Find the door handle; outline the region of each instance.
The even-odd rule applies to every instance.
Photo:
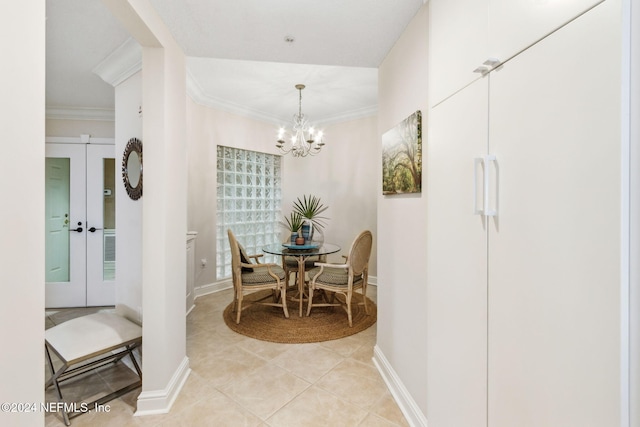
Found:
[[[83,230],[82,226],[81,228],[82,222],[78,222],[77,225],[79,226],[75,229],[69,229],[69,231],[82,232]]]
[[[498,215],[499,203],[499,166],[495,155],[490,154],[485,157],[485,190],[484,212],[485,216],[490,216],[494,217]],[[493,162],[495,173],[495,208],[491,210],[489,197],[490,183],[490,170],[489,165]]]
[[[98,230],[102,230],[102,228],[98,228],[92,227],[87,230],[93,233]]]

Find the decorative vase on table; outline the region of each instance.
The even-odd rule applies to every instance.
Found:
[[[296,240],[298,237],[298,233],[296,232],[292,232],[290,238],[290,243],[293,244],[291,245],[296,244]]]
[[[307,243],[311,243],[311,242],[313,238],[313,231],[314,233],[312,221],[308,220],[305,220],[305,221],[302,226],[302,236],[304,239],[306,244]]]

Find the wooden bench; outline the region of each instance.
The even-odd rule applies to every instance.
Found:
[[[142,373],[132,351],[142,344],[142,328],[138,325],[117,314],[109,313],[96,313],[80,317],[64,322],[45,331],[45,349],[52,377],[45,383],[45,389],[54,384],[58,397],[58,402],[64,403],[62,412],[66,426],[70,426],[70,419],[84,412],[73,409],[72,402],[65,402],[61,392],[60,383],[111,363],[115,363],[127,355],[129,355],[139,378],[137,381],[89,403],[83,406],[90,410],[141,386],[142,382]],[[51,351],[62,361],[62,366],[56,371],[52,360]]]

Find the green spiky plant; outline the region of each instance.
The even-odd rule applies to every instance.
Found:
[[[294,233],[299,231],[302,226],[304,222],[304,218],[297,211],[291,212],[289,217],[284,217],[285,221],[283,223],[281,220],[281,224],[287,228],[290,232]]]
[[[302,200],[298,197],[294,204],[294,212],[296,212],[306,219],[310,220],[314,227],[321,230],[325,225],[324,220],[330,219],[319,215],[329,207],[323,205],[318,197],[309,195],[308,199],[305,194]]]

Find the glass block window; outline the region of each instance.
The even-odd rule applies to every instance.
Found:
[[[264,245],[279,241],[280,233],[279,223],[281,214],[281,156],[222,146],[217,146],[217,269],[216,276],[218,280],[231,277],[231,257],[227,229],[231,229],[240,243],[244,246],[248,254],[260,254]],[[265,254],[260,262],[280,262],[272,255]]]

